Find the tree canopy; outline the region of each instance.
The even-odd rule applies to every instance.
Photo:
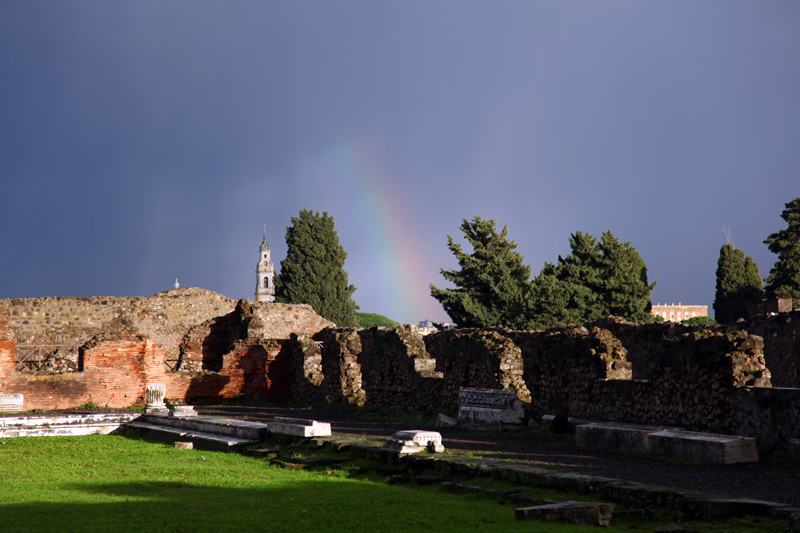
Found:
[[[543,269],[533,282],[535,309],[534,314],[537,327],[546,328],[568,323],[581,323],[612,315],[622,317],[635,322],[651,322],[655,319],[651,312],[651,292],[656,283],[648,284],[646,266],[637,250],[628,243],[622,243],[609,231],[605,231],[599,242],[590,234],[577,232],[570,237],[571,253],[565,258],[559,257],[557,264],[546,263]]]
[[[431,285],[431,295],[441,302],[448,315],[461,327],[482,327],[500,325],[516,329],[545,329],[569,323],[581,323],[612,315],[638,322],[651,322],[656,319],[651,313],[651,292],[656,283],[648,284],[646,266],[637,250],[628,243],[621,243],[610,231],[606,231],[599,242],[592,235],[577,232],[570,237],[571,252],[566,258],[559,257],[556,264],[546,263],[538,277],[530,281],[530,267],[524,265],[522,256],[516,251],[517,243],[508,239],[506,225],[498,234],[495,220],[484,220],[477,216],[463,222],[460,228],[473,249],[472,253],[466,252],[448,235],[448,247],[458,259],[460,270],[441,270],[443,277],[455,285],[456,289],[441,289]]]
[[[796,302],[800,302],[800,197],[792,200],[786,204],[781,216],[787,223],[787,228],[770,235],[764,242],[772,253],[778,254],[778,258],[766,279],[766,296],[770,298],[791,298]]]
[[[485,220],[475,215],[471,221],[464,219],[460,228],[472,248],[472,252],[468,253],[448,235],[448,247],[458,261],[461,270],[439,269],[444,278],[455,285],[456,289],[442,289],[430,284],[431,295],[440,302],[452,320],[461,327],[483,327],[501,325],[516,329],[526,329],[530,324],[530,267],[524,265],[522,256],[516,251],[517,243],[509,239],[506,225],[498,234],[495,220]]]
[[[276,301],[285,303],[308,304],[321,316],[341,327],[357,326],[359,322],[354,311],[358,308],[351,296],[357,288],[348,284],[348,276],[343,266],[347,255],[340,243],[334,227],[334,220],[324,211],[322,215],[303,209],[298,218],[292,217],[292,226],[287,228],[286,236],[287,252],[285,259],[281,263],[281,272],[275,279]]]
[[[762,282],[757,265],[750,256],[745,257],[744,252],[738,249],[732,244],[726,243],[721,247],[716,274],[716,291],[713,305],[716,321],[722,324],[727,324],[748,316],[749,305],[763,298]]]

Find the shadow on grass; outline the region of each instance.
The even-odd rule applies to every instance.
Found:
[[[160,531],[238,531],[409,531],[471,531],[475,530],[500,531],[530,530],[531,523],[516,522],[512,508],[498,505],[494,500],[458,497],[443,493],[416,491],[403,488],[332,478],[328,480],[305,480],[287,483],[278,488],[226,488],[170,482],[101,484],[80,483],[59,487],[76,501],[54,501],[3,505],[0,509],[0,525],[3,532],[28,531]],[[556,525],[555,531],[577,531]]]

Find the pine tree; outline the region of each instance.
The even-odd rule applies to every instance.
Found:
[[[577,232],[570,237],[571,253],[565,258],[559,257],[557,265],[546,263],[540,274],[532,281],[535,306],[534,321],[538,328],[547,328],[570,323],[581,323],[613,315],[637,322],[651,322],[655,319],[651,314],[651,292],[655,285],[647,283],[647,268],[638,251],[627,243],[622,243],[609,231],[605,231],[599,244],[592,235]]]
[[[750,304],[763,298],[762,284],[757,265],[750,256],[745,257],[744,252],[738,249],[731,243],[727,243],[722,246],[718,262],[715,299],[713,305],[716,321],[723,324],[727,324],[748,316]]]
[[[475,215],[471,221],[464,219],[460,228],[473,250],[470,255],[448,235],[448,247],[458,260],[460,270],[440,270],[444,278],[455,285],[456,289],[441,289],[430,284],[431,295],[440,302],[451,319],[462,327],[484,327],[500,325],[516,329],[525,329],[529,327],[530,306],[531,300],[530,267],[523,265],[523,257],[516,251],[517,243],[507,237],[508,231],[506,225],[499,234],[496,230],[496,220],[485,220]]]
[[[309,304],[321,316],[341,327],[350,327],[357,326],[358,322],[355,311],[358,307],[352,299],[352,295],[356,288],[348,283],[348,276],[343,266],[347,255],[340,243],[334,227],[334,220],[325,212],[321,215],[304,210],[299,213],[299,218],[292,217],[292,226],[287,228],[286,238],[287,252],[286,258],[281,262],[281,273],[275,278],[276,300],[284,303]]]
[[[637,250],[628,243],[621,243],[609,230],[603,233],[599,248],[602,253],[602,281],[600,288],[605,306],[602,310],[603,316],[613,315],[623,317],[634,322],[643,323],[654,321],[651,311],[651,292],[657,283],[648,284],[647,273],[647,267]]]
[[[795,198],[786,204],[781,216],[788,224],[787,228],[776,233],[771,234],[764,242],[772,253],[778,254],[778,258],[766,279],[766,295],[770,298],[793,298],[795,308],[800,300],[800,198]]]

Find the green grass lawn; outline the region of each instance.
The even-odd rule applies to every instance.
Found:
[[[512,507],[502,506],[491,499],[450,495],[444,492],[415,490],[312,472],[282,470],[262,460],[238,455],[194,450],[175,450],[173,446],[116,436],[9,438],[0,447],[0,532],[18,531],[239,531],[531,531],[531,523],[516,522]],[[574,531],[578,529],[556,525],[551,531]]]
[[[519,522],[514,517],[514,506],[501,505],[487,497],[449,494],[439,490],[423,490],[347,478],[346,474],[283,470],[262,459],[197,450],[175,450],[174,446],[118,436],[6,438],[0,446],[0,532],[86,531],[214,531],[326,531],[599,531],[595,528],[538,522]],[[612,524],[611,531],[631,531],[631,523]],[[652,531],[658,524],[639,524],[638,531]]]

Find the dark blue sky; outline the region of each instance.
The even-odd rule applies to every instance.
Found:
[[[437,269],[456,267],[445,236],[460,238],[459,221],[477,215],[505,223],[534,274],[569,251],[568,238],[575,230],[599,235],[607,229],[639,250],[657,284],[652,301],[713,304],[716,263],[729,226],[735,245],[754,257],[764,277],[776,259],[761,241],[785,226],[779,212],[800,190],[800,8],[797,1],[642,1],[580,2],[485,1],[113,2],[36,2],[8,0],[0,3],[0,182],[4,244],[0,264],[0,297],[148,295],[170,288],[175,279],[237,298],[252,298],[258,249],[264,222],[277,267],[285,252],[285,229],[303,208],[333,215],[361,310],[408,322],[448,319],[428,293],[428,284],[444,284]]]

